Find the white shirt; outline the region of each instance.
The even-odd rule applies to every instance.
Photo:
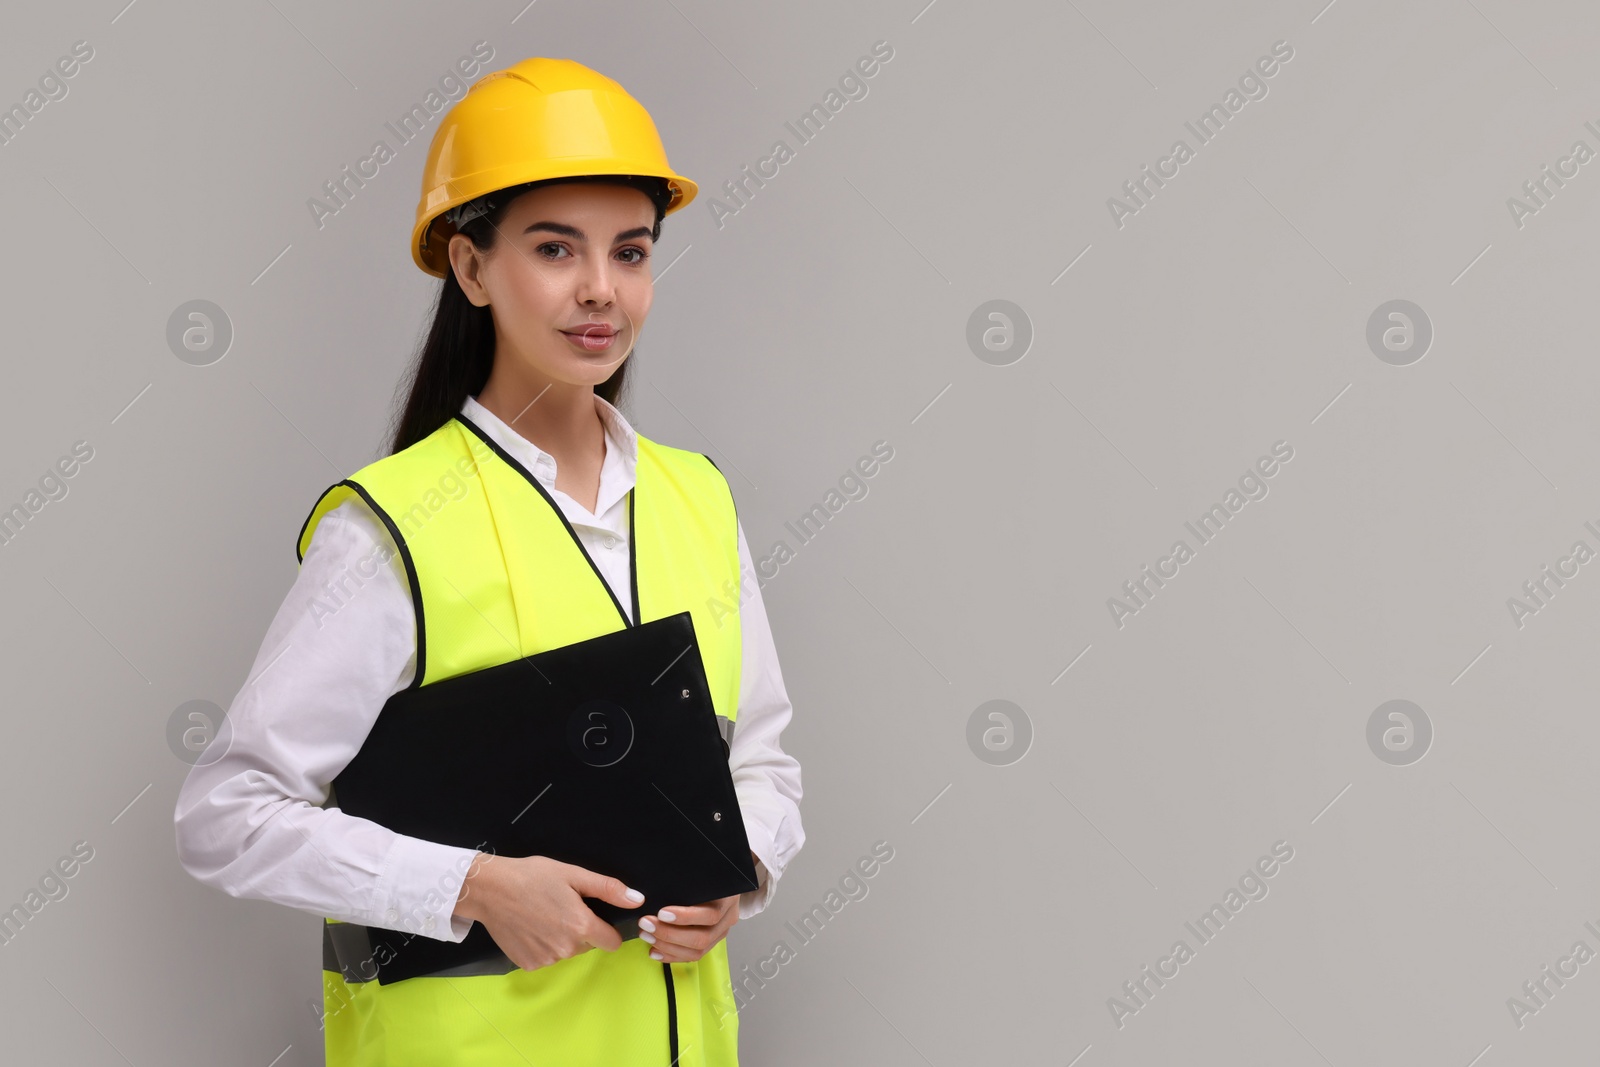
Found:
[[[390,533],[360,499],[343,502],[321,519],[293,584],[265,635],[249,678],[234,698],[217,738],[191,769],[179,793],[174,815],[179,859],[191,876],[232,896],[266,900],[334,919],[385,928],[406,930],[446,941],[462,941],[473,923],[452,915],[473,850],[407,836],[325,804],[330,783],[358,751],[387,699],[410,684],[417,664],[413,599]],[[759,586],[740,524],[742,661],[739,706],[728,758],[761,887],[740,897],[740,919],[752,917],[769,903],[779,877],[805,841],[798,806],[802,794],[799,763],[781,749],[779,739],[792,714]],[[555,487],[556,461],[469,396],[461,411],[536,477],[556,501],[623,607],[632,613],[625,497],[635,483],[636,433],[614,406],[595,396],[607,440],[594,514]]]

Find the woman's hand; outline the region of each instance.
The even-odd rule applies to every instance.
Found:
[[[663,908],[655,915],[642,916],[639,921],[641,939],[654,946],[650,958],[671,963],[696,961],[717,944],[739,920],[739,895],[735,894],[696,906],[671,906]],[[760,862],[752,850],[752,859]]]
[[[652,945],[651,959],[672,963],[697,961],[728,933],[739,917],[739,895],[735,894],[696,906],[673,906],[663,909],[655,916],[643,916],[639,922],[641,939]]]
[[[597,916],[582,897],[598,898],[623,908],[636,907],[645,899],[616,879],[581,867],[540,856],[513,858],[480,853],[471,866],[454,914],[482,923],[501,950],[522,969],[534,970],[598,947],[614,953],[623,943],[617,930]]]

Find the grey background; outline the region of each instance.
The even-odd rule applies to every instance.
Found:
[[[1600,522],[1593,307],[1600,163],[1590,163],[1519,229],[1505,203],[1600,121],[1600,12],[1580,2],[1000,3],[742,5],[705,3],[198,3],[114,0],[10,10],[0,42],[0,102],[13,103],[80,38],[96,55],[0,154],[7,219],[0,503],[9,509],[80,438],[96,455],[0,556],[6,907],[79,839],[96,855],[0,956],[0,1028],[22,1062],[307,1065],[321,1062],[319,919],[271,903],[230,899],[189,879],[175,860],[171,810],[186,768],[166,746],[167,720],[187,700],[230,703],[295,572],[294,535],[321,489],[380,454],[382,426],[436,286],[405,254],[427,138],[411,143],[319,230],[305,204],[482,39],[497,70],[531,54],[573,57],[617,78],[653,112],[675,167],[700,182],[702,201],[667,219],[629,415],[646,435],[711,454],[728,474],[758,556],[881,438],[895,456],[764,588],[796,716],[783,741],[804,765],[806,843],[766,913],[732,930],[733,965],[755,964],[880,839],[896,854],[742,1013],[742,1056],[751,1064],[1556,1064],[1594,1055],[1600,964],[1592,961],[1520,1029],[1506,1002],[1599,923],[1594,702],[1600,565],[1592,562],[1519,629],[1505,602]],[[718,228],[707,203],[881,39],[894,58],[745,208]],[[1295,57],[1120,230],[1105,204],[1281,39]],[[1295,457],[1120,630],[1105,604],[1281,439]],[[1159,956],[1278,840],[1295,858],[1121,1029],[1106,1003]],[[1366,744],[1367,718],[1390,699],[1413,700],[1433,722],[1432,750],[1409,767],[1386,764]],[[196,368],[167,348],[168,315],[194,298],[217,302],[235,330],[225,359]],[[1392,367],[1366,347],[1368,315],[1394,298],[1425,309],[1435,338],[1421,361]],[[967,347],[968,316],[995,298],[1021,306],[1034,334],[1024,358],[996,367]],[[968,719],[988,700],[1014,701],[1032,726],[1025,758],[997,767],[968,748]]]

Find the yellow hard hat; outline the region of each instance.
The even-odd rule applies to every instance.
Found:
[[[424,165],[421,195],[411,242],[413,259],[424,272],[443,278],[448,270],[447,245],[456,228],[443,213],[490,192],[544,179],[613,174],[663,178],[671,195],[665,215],[687,205],[697,194],[697,184],[672,170],[649,113],[616,81],[572,60],[534,57],[482,77],[439,122]]]

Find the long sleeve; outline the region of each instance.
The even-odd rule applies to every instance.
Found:
[[[757,871],[760,889],[740,895],[740,920],[752,917],[766,907],[786,866],[806,841],[798,805],[802,795],[800,764],[780,747],[780,734],[792,718],[792,709],[783,681],[773,638],[742,524],[737,533],[742,574],[740,607],[742,658],[739,707],[730,748],[730,767],[751,847],[758,858]]]
[[[195,879],[235,897],[268,900],[321,916],[459,942],[471,930],[471,922],[451,916],[474,851],[398,834],[327,804],[330,782],[356,754],[387,698],[410,682],[415,666],[415,620],[412,602],[390,543],[365,505],[351,500],[324,516],[306,553],[300,571],[266,634],[249,676],[227,711],[223,728],[184,781],[174,812],[180,863]]]

